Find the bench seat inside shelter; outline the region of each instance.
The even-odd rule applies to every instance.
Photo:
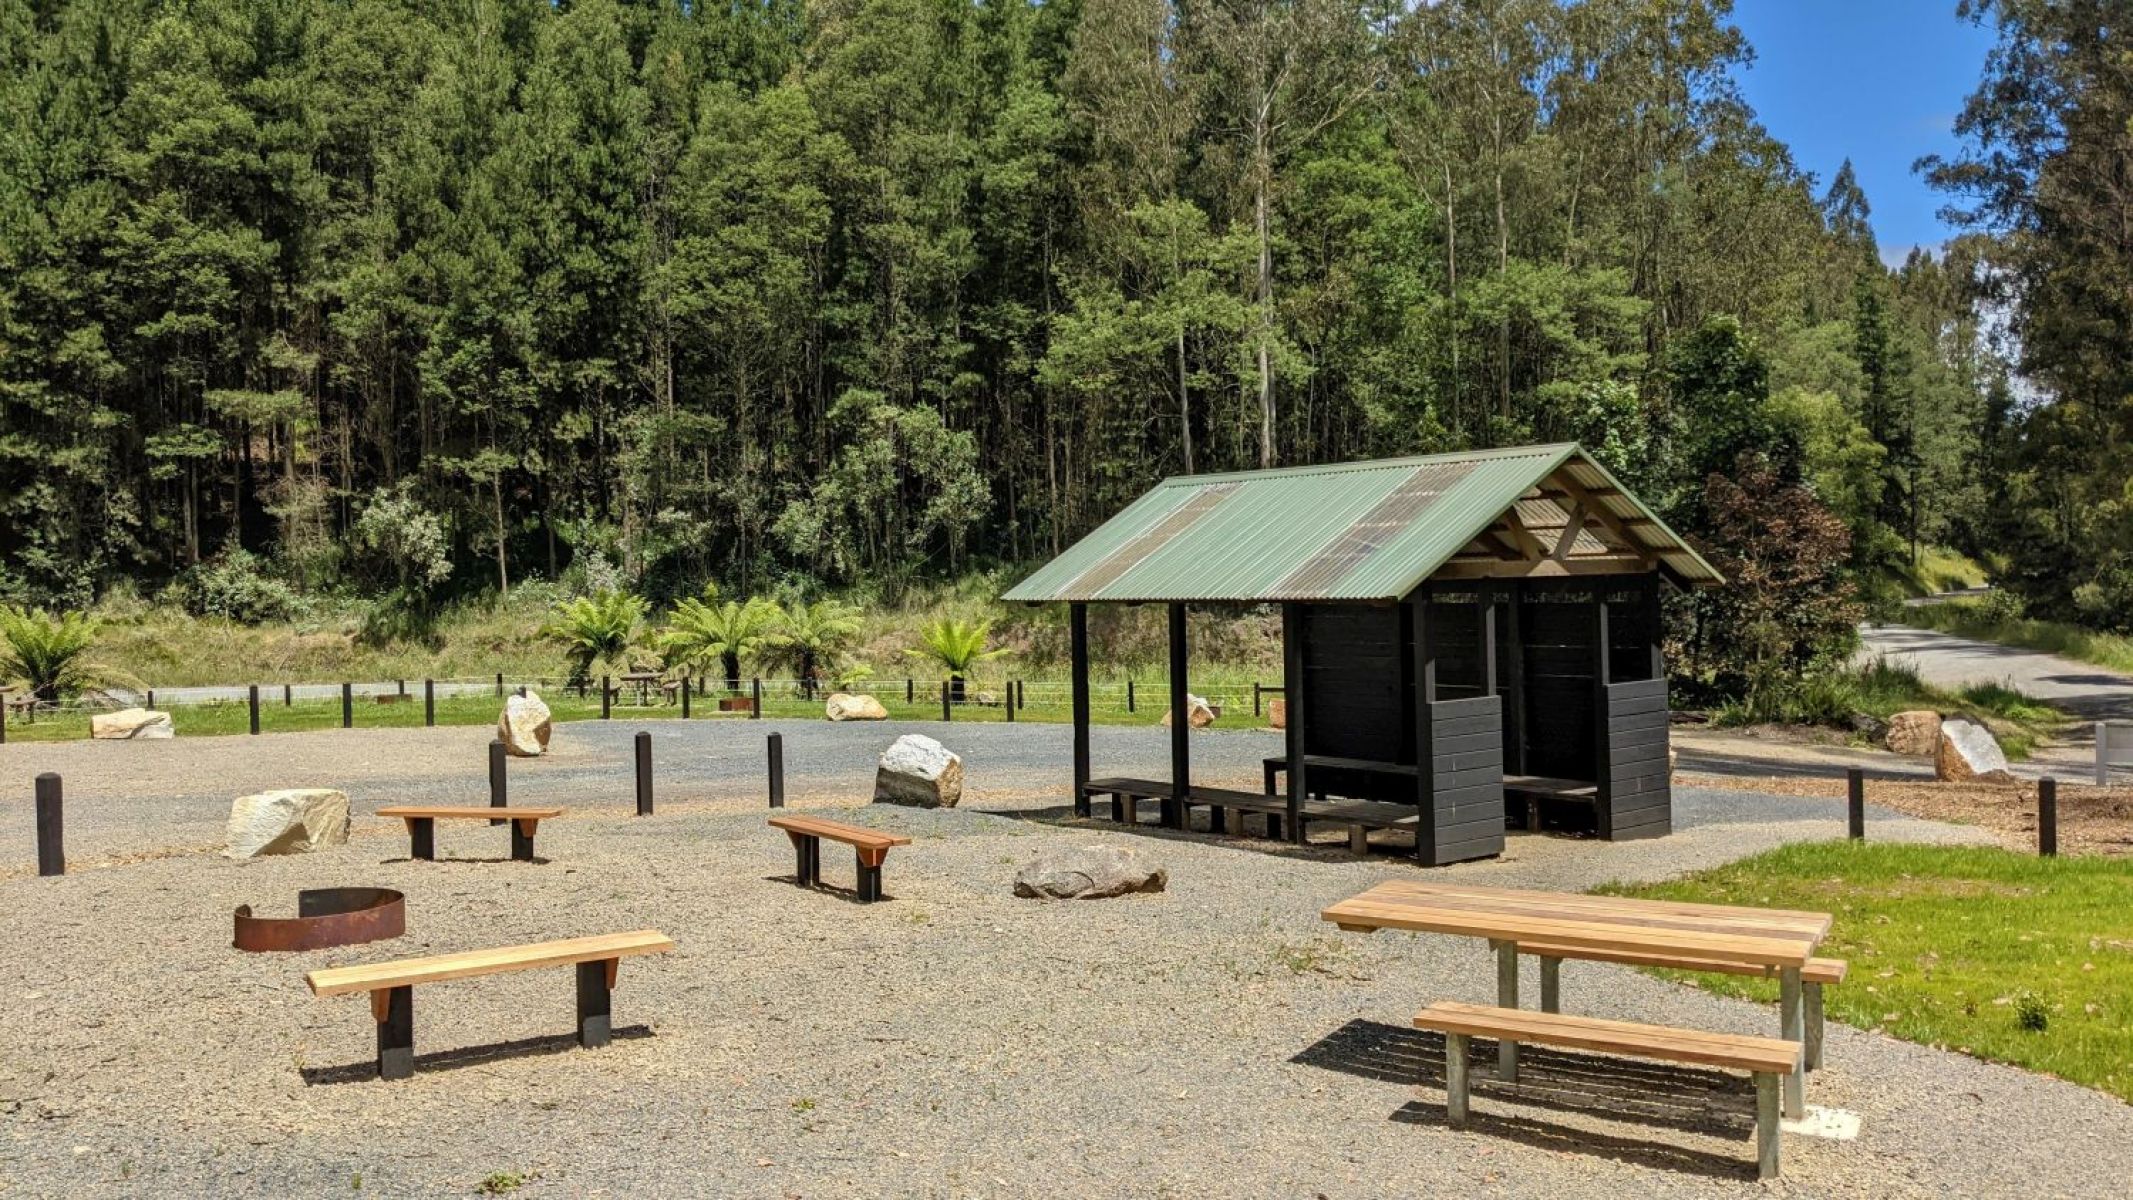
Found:
[[[911,838],[824,818],[797,815],[771,817],[768,824],[786,832],[796,851],[796,882],[804,888],[820,884],[820,841],[826,839],[853,846],[857,860],[857,895],[862,902],[870,903],[881,899],[881,868],[890,849],[911,844]]]
[[[377,810],[377,816],[403,819],[409,831],[411,858],[423,860],[435,860],[435,822],[439,820],[482,820],[494,823],[510,822],[510,857],[516,861],[533,861],[535,837],[540,821],[558,818],[566,811],[563,807],[485,806],[387,806]]]
[[[1469,1119],[1469,1039],[1476,1036],[1661,1061],[1747,1071],[1754,1077],[1756,1091],[1756,1132],[1758,1177],[1769,1180],[1780,1174],[1780,1081],[1800,1073],[1801,1045],[1780,1039],[1679,1029],[1671,1027],[1455,1002],[1441,1002],[1429,1005],[1414,1017],[1415,1027],[1445,1034],[1447,1115],[1452,1128],[1465,1128]]]
[[[322,997],[367,991],[377,1029],[377,1068],[381,1079],[402,1079],[413,1074],[413,990],[415,986],[536,968],[576,966],[578,1042],[589,1049],[609,1044],[611,995],[621,958],[674,950],[673,940],[657,930],[642,930],[311,971],[305,978],[313,994]]]

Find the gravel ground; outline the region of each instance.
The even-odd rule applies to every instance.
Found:
[[[1674,837],[1616,845],[1515,835],[1504,859],[1427,873],[1397,859],[1074,823],[1017,771],[1058,771],[993,730],[953,730],[982,788],[953,813],[858,807],[851,818],[916,836],[888,859],[884,905],[793,889],[787,842],[762,826],[755,736],[669,756],[701,792],[645,821],[627,817],[628,777],[611,777],[629,730],[567,729],[555,761],[521,765],[526,799],[574,798],[580,811],[542,827],[540,864],[502,862],[502,830],[440,829],[441,863],[409,863],[398,824],[364,819],[347,847],[244,865],[187,853],[60,877],[0,879],[0,947],[18,966],[0,992],[12,1015],[0,1035],[0,1196],[468,1195],[491,1179],[525,1196],[947,1197],[1739,1195],[1752,1176],[1746,1080],[1537,1052],[1518,1091],[1480,1084],[1472,1131],[1443,1128],[1439,1045],[1405,1023],[1429,999],[1490,999],[1494,963],[1480,943],[1448,937],[1340,934],[1316,919],[1320,907],[1393,874],[1559,889],[1670,876],[1790,840],[1838,835],[1841,809],[1829,799],[1682,788]],[[2073,1085],[1835,1025],[1809,1101],[1860,1115],[1856,1142],[1786,1137],[1787,1175],[1769,1193],[1807,1196],[2118,1195],[2133,1164],[2133,1108]],[[115,845],[212,832],[231,792],[266,782],[343,781],[369,803],[404,797],[477,799],[479,741],[438,731],[384,759],[337,733],[294,754],[304,735],[215,742],[223,757],[170,746],[44,747],[106,800],[74,810]],[[611,1048],[574,1049],[568,972],[529,972],[417,989],[418,1075],[396,1084],[368,1079],[373,1029],[361,998],[312,999],[300,978],[317,967],[648,926],[676,937],[677,953],[622,965]],[[409,934],[394,943],[292,955],[241,955],[227,944],[233,906],[287,913],[297,888],[338,884],[395,886],[409,895]],[[1103,841],[1132,845],[1170,868],[1167,894],[1052,906],[1010,897],[1013,868],[1048,848]],[[1565,968],[1566,1008],[1717,1029],[1769,1032],[1774,1012],[1596,963]],[[882,731],[825,731],[786,730],[801,808],[857,799]],[[1102,769],[1161,763],[1161,737],[1129,729],[1097,734]],[[1875,812],[1877,837],[1974,841],[1981,832]],[[1220,734],[1195,743],[1249,778],[1266,739]],[[185,793],[168,781],[209,768],[226,787]],[[825,874],[846,883],[850,857],[830,847]],[[0,835],[21,846],[21,815],[10,805]]]

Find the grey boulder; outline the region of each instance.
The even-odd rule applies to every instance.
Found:
[[[1132,849],[1099,846],[1045,854],[1016,873],[1013,890],[1017,897],[1045,899],[1092,899],[1164,891],[1167,885],[1167,870],[1143,862]]]

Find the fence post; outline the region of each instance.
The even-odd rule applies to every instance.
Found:
[[[285,708],[293,707],[293,688],[291,684],[285,683],[283,686]]]
[[[495,674],[495,693],[498,698],[502,698],[505,693],[505,686],[504,675],[501,671]]]
[[[489,774],[490,806],[500,808],[508,806],[507,786],[506,747],[500,739],[492,739],[489,745]],[[490,826],[505,824],[503,820],[490,820]]]
[[[943,680],[941,686],[942,718],[944,722],[952,721],[952,714],[950,685],[947,680]]]
[[[425,678],[424,685],[425,727],[434,727],[436,723],[435,708],[435,697],[434,680]]]
[[[1848,820],[1848,837],[1854,841],[1863,840],[1865,835],[1864,790],[1863,769],[1850,767],[1847,772]]]
[[[1130,714],[1135,712],[1135,685],[1133,680],[1129,678],[1127,683],[1126,700],[1127,712]]]
[[[603,720],[611,719],[612,690],[610,676],[602,675],[600,684],[602,692],[601,705],[601,716]]]
[[[1253,710],[1255,718],[1260,717],[1262,713],[1261,705],[1262,701],[1262,691],[1261,684],[1255,680],[1253,684]]]
[[[407,682],[404,678],[397,681],[397,695],[404,696],[408,695],[407,688]]]
[[[2106,721],[2097,721],[2094,726],[2096,752],[2094,778],[2095,785],[2099,787],[2108,786],[2109,751],[2109,737],[2110,723]]]
[[[652,816],[654,809],[652,766],[652,737],[649,731],[639,731],[635,736],[636,798],[637,816]]]
[[[36,811],[36,836],[40,877],[62,875],[66,872],[63,845],[62,782],[60,775],[51,773],[37,775],[34,786]]]
[[[153,709],[155,706],[155,694],[153,688],[148,688],[146,694],[146,707]]]
[[[257,684],[248,685],[249,733],[255,736],[260,733],[260,717],[259,690]]]
[[[352,728],[353,716],[352,683],[344,682],[341,686],[343,729]]]
[[[760,677],[753,677],[751,687],[752,691],[751,710],[750,719],[760,719],[762,707],[762,689]]]
[[[682,718],[687,719],[691,717],[691,677],[685,674],[681,677],[680,686],[680,694],[681,714]]]
[[[2050,776],[2039,781],[2038,800],[2038,853],[2044,857],[2057,857],[2057,821],[2056,780]]]
[[[6,693],[0,693],[0,745],[6,745],[6,730],[7,712]],[[148,704],[152,708],[152,699]]]
[[[906,682],[906,704],[915,703],[915,680],[911,677],[907,677]]]
[[[770,808],[783,808],[785,803],[784,772],[781,733],[771,733],[767,739],[768,781],[768,800]]]

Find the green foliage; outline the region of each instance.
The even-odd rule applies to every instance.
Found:
[[[132,682],[88,658],[100,630],[97,621],[78,610],[54,614],[43,609],[0,608],[0,678],[20,680],[28,693],[45,702],[56,702],[102,684]]]
[[[573,687],[587,682],[597,665],[618,663],[636,643],[647,608],[644,598],[632,593],[612,591],[571,599],[556,606],[552,620],[543,628],[542,634],[563,644],[570,664],[570,683]]]
[[[1849,961],[1854,984],[1826,989],[1828,1019],[2049,1074],[2133,1101],[2133,1026],[2123,1016],[2133,1005],[2133,957],[2113,949],[2133,938],[2133,874],[2112,858],[2046,858],[1999,849],[1842,841],[1793,845],[1671,882],[1604,890],[1671,900],[1822,911],[1835,917],[1821,952]],[[1715,992],[1770,1003],[1777,997],[1775,981],[1683,974],[1680,979]]]
[[[797,602],[787,605],[774,633],[767,640],[769,662],[792,671],[794,677],[812,685],[834,670],[842,655],[855,644],[863,628],[860,609],[827,597],[810,603]]]
[[[269,574],[257,556],[234,547],[183,574],[177,588],[187,611],[200,616],[209,616],[250,623],[286,620],[300,615],[306,608],[303,598],[285,582]]]
[[[1003,648],[985,649],[992,628],[989,621],[973,621],[944,617],[921,629],[921,647],[907,651],[910,655],[936,662],[948,671],[953,679],[961,680],[976,663],[999,657],[1008,652]]]
[[[671,614],[659,640],[667,665],[701,672],[716,663],[729,691],[739,690],[742,659],[758,657],[777,638],[784,615],[776,603],[758,597],[744,601],[706,601],[691,599],[682,601]]]

